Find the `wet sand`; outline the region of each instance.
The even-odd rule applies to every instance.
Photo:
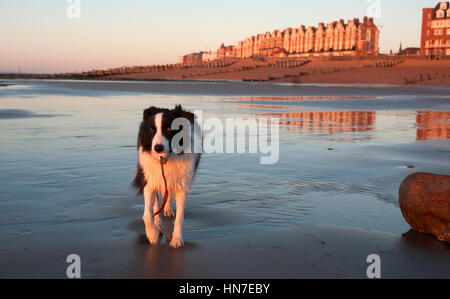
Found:
[[[450,174],[448,158],[450,134],[450,101],[447,87],[350,86],[276,85],[263,83],[137,82],[14,81],[14,85],[0,90],[0,236],[0,278],[65,278],[68,254],[80,254],[82,261],[82,277],[87,278],[337,278],[365,278],[368,254],[379,254],[382,262],[382,278],[450,278],[450,246],[439,242],[432,237],[411,232],[402,217],[398,205],[398,187],[404,178],[415,171]],[[206,117],[278,117],[280,121],[280,161],[275,165],[261,167],[258,155],[204,155],[187,206],[184,230],[185,249],[171,250],[163,237],[160,246],[151,246],[145,242],[142,220],[143,202],[130,187],[137,159],[135,144],[138,125],[144,108],[153,105],[171,107],[179,103],[189,110],[201,109]]]
[[[117,241],[92,239],[87,242],[68,241],[63,244],[54,244],[58,236],[57,232],[52,236],[47,235],[34,248],[22,253],[15,252],[3,253],[0,257],[2,267],[0,278],[66,278],[66,257],[74,252],[81,256],[82,278],[146,278],[193,279],[266,279],[289,278],[367,278],[366,271],[369,264],[365,261],[370,254],[378,254],[381,259],[381,278],[450,278],[450,245],[439,242],[432,237],[411,231],[401,236],[380,232],[350,228],[314,227],[302,227],[249,234],[242,236],[200,241],[193,243],[188,241],[183,249],[178,250],[172,249],[163,240],[160,245],[152,246],[148,244],[142,230],[135,240],[123,240]],[[47,250],[50,244],[54,250]]]
[[[18,85],[36,82],[39,88],[21,90],[24,95],[77,95],[89,97],[112,95],[146,94],[169,95],[227,96],[234,97],[252,96],[269,97],[283,97],[316,96],[319,90],[321,96],[329,97],[340,96],[352,97],[371,96],[377,96],[422,95],[426,96],[433,95],[441,96],[446,95],[450,92],[450,86],[407,86],[388,84],[307,84],[281,83],[256,83],[229,81],[149,81],[107,81],[93,80],[89,81],[71,80],[10,80]],[[5,89],[3,94],[14,96],[16,92],[14,89]]]

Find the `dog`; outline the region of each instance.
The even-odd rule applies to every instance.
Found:
[[[184,246],[182,231],[186,198],[196,174],[202,153],[193,150],[192,145],[196,142],[201,142],[201,135],[193,113],[183,110],[182,105],[178,105],[172,110],[154,107],[147,108],[143,114],[143,119],[140,125],[137,144],[139,155],[139,160],[136,174],[132,185],[138,190],[138,194],[144,195],[145,205],[143,217],[147,239],[153,245],[159,243],[160,237],[163,233],[164,228],[160,215],[153,215],[161,211],[158,201],[158,195],[168,193],[167,202],[164,208],[164,216],[171,218],[175,217],[174,228],[169,245],[173,248],[179,248]],[[183,138],[174,146],[172,141],[183,130],[188,130],[188,138]],[[176,217],[171,208],[171,197],[175,198],[176,206]],[[183,125],[173,128],[174,120],[185,121]]]

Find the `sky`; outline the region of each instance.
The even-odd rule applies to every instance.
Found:
[[[23,72],[46,73],[82,71],[124,66],[176,63],[181,55],[204,50],[216,50],[222,43],[236,45],[238,41],[259,33],[271,32],[277,29],[296,28],[302,25],[315,26],[320,22],[327,23],[341,19],[348,20],[357,17],[361,19],[370,11],[375,12],[375,23],[381,28],[380,43],[381,52],[397,51],[401,41],[404,48],[410,46],[418,47],[420,43],[421,19],[422,8],[435,6],[439,1],[419,0],[310,0],[167,0],[163,1],[145,0],[0,0],[0,72]],[[80,2],[79,19],[73,9],[76,1]],[[379,3],[380,10],[373,9]]]

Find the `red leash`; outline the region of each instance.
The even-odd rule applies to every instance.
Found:
[[[157,215],[161,213],[161,212],[164,208],[166,204],[168,199],[168,195],[167,182],[164,172],[164,165],[163,158],[161,158],[161,166],[162,176],[164,181],[165,189],[164,196],[162,204],[160,208],[152,217],[154,217]]]

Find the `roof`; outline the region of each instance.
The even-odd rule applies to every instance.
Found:
[[[434,10],[439,10],[440,8],[441,3],[447,3],[447,9],[449,9],[450,3],[449,1],[441,1],[435,6]]]
[[[359,28],[361,24],[364,24],[371,20],[371,18],[365,17],[364,19],[365,23],[360,22],[359,18],[355,18],[352,20],[348,20],[347,24],[343,19],[329,23],[325,25],[324,23],[319,23],[317,27],[310,26],[306,27],[307,26],[302,25],[298,28],[292,29],[294,28],[288,28],[282,31],[277,29],[272,32],[261,33],[251,37],[244,40],[245,43],[249,43],[269,38],[291,36],[302,35],[311,30],[314,35],[321,27],[322,27],[325,32],[330,29],[334,30],[338,26],[343,26],[343,29],[346,30],[348,26],[354,24],[356,28]],[[221,48],[225,48],[225,44],[222,44]],[[437,6],[438,9],[440,2]]]

